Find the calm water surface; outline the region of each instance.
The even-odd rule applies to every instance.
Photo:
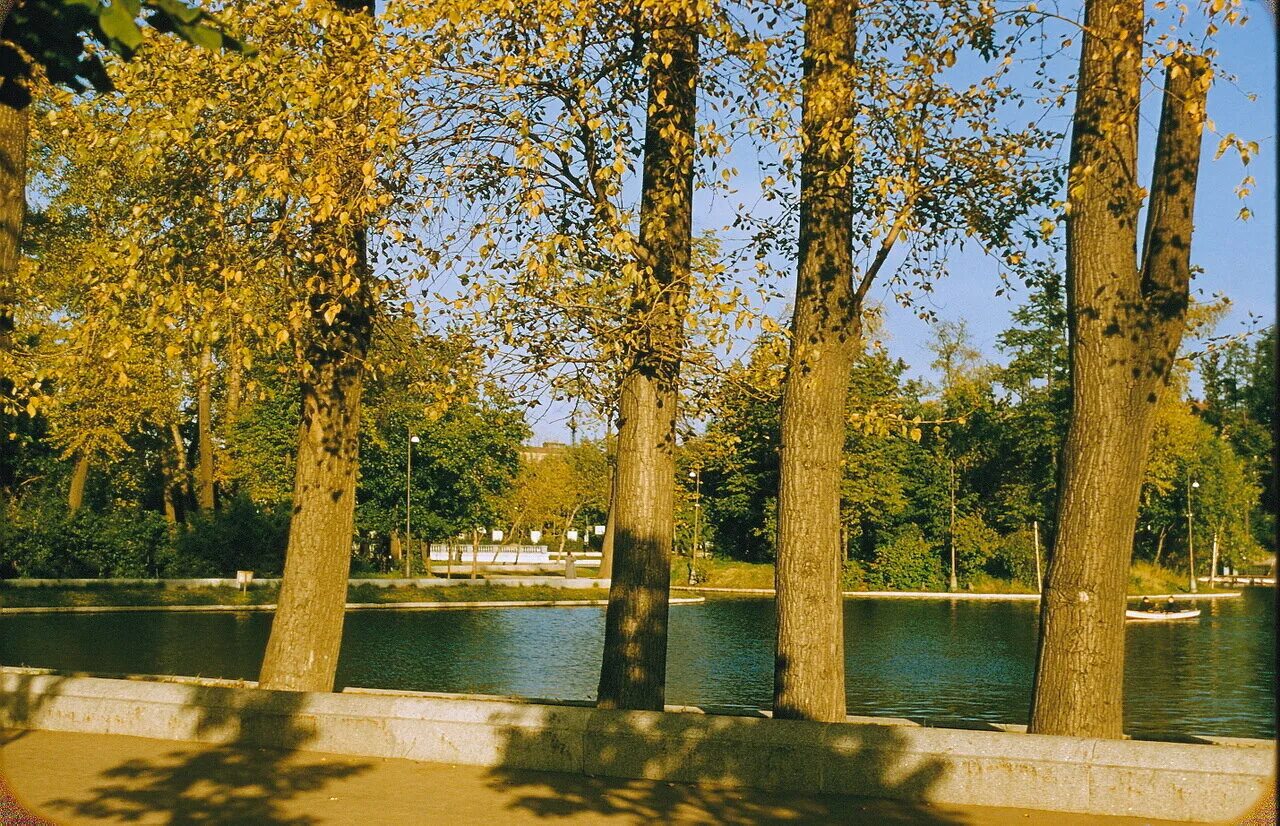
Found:
[[[940,723],[962,720],[1026,723],[1039,607],[1033,602],[957,602],[901,600],[850,600],[845,603],[847,694],[850,714],[905,716]],[[571,699],[593,699],[602,647],[603,608],[530,608],[439,612],[354,612],[348,615],[338,678],[340,685]],[[1204,613],[1194,621],[1127,626],[1126,719],[1130,732],[1169,731],[1251,737],[1275,737],[1275,635],[1273,590],[1247,589],[1244,598],[1198,602]],[[23,615],[0,617],[0,663],[102,672],[194,675],[256,679],[270,624],[270,614],[136,613],[91,615]],[[668,703],[769,707],[772,695],[773,603],[767,599],[725,599],[671,608],[668,675]]]

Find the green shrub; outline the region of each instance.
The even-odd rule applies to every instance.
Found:
[[[866,566],[866,586],[873,590],[942,590],[944,586],[944,576],[939,549],[928,541],[919,527],[914,524],[907,524],[888,543],[877,548],[875,558]]]
[[[1030,530],[1024,529],[1008,534],[1002,538],[986,566],[986,573],[995,578],[1014,581],[1033,588],[1038,586],[1036,578],[1035,543],[1033,534]]]
[[[954,529],[957,575],[962,582],[966,582],[976,575],[989,572],[989,565],[997,554],[1001,543],[1001,537],[996,531],[987,525],[979,513],[971,513],[956,519]]]
[[[846,591],[858,591],[867,589],[867,575],[865,569],[858,561],[850,559],[843,562],[841,577],[841,590]]]
[[[191,577],[233,576],[236,570],[246,569],[255,571],[259,576],[279,574],[282,569],[288,529],[288,508],[261,509],[245,497],[239,497],[215,513],[196,515],[179,537],[175,555],[169,571],[170,576]]]
[[[153,512],[129,509],[100,513],[82,509],[73,514],[52,515],[41,511],[12,514],[6,531],[8,560],[20,576],[39,578],[125,577],[142,578],[164,575],[167,561],[173,553],[163,516]]]

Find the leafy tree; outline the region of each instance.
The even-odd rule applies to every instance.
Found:
[[[1029,730],[1036,733],[1119,738],[1123,730],[1124,599],[1143,469],[1156,409],[1185,328],[1189,294],[1192,214],[1206,96],[1211,73],[1207,60],[1177,43],[1166,59],[1168,67],[1141,261],[1135,260],[1142,195],[1137,173],[1137,141],[1145,16],[1143,0],[1087,0],[1067,191],[1067,288],[1072,405],[1064,451],[1057,526],[1041,609],[1040,633]]]
[[[1019,131],[999,127],[1000,106],[1015,97],[998,65],[978,84],[951,85],[945,70],[959,58],[994,58],[992,6],[962,3],[917,7],[813,1],[806,6],[802,55],[797,289],[791,331],[792,346],[782,407],[777,583],[778,637],[775,670],[774,715],[826,720],[845,718],[839,538],[839,486],[844,404],[849,373],[862,346],[864,298],[897,247],[907,260],[884,278],[925,284],[943,269],[948,244],[965,235],[977,236],[1014,268],[1026,257],[1016,236],[1018,221],[1044,196],[1048,178],[1032,157],[1047,141],[1034,127]]]

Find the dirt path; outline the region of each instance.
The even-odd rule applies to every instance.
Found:
[[[713,824],[939,824],[998,826],[1051,823],[1057,826],[1133,826],[1168,822],[1131,818],[1106,818],[1004,809],[930,806],[833,796],[807,796],[746,790],[718,790],[677,784],[589,778],[579,776],[435,764],[403,760],[219,746],[112,735],[10,731],[0,747],[0,770],[10,800],[0,799],[0,822],[41,824],[41,819],[22,820],[21,807],[55,824],[253,824],[263,826],[433,824],[497,826],[534,823],[599,824],[700,823]]]

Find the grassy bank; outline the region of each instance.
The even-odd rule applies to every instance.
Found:
[[[698,584],[716,588],[757,588],[772,589],[774,585],[774,569],[771,563],[751,563],[722,559],[704,559],[697,562],[702,577]],[[1187,575],[1145,562],[1137,562],[1131,567],[1128,591],[1131,595],[1181,593],[1189,588]],[[1036,589],[1024,582],[979,575],[971,580],[965,590],[983,593],[1035,593]],[[672,565],[672,585],[688,584],[689,562],[688,558],[676,558]],[[1213,591],[1202,584],[1199,590],[1206,593]]]
[[[0,607],[122,606],[258,605],[276,603],[278,588],[274,585],[255,586],[244,592],[232,587],[163,588],[158,584],[154,586],[93,585],[82,587],[46,586],[5,588],[0,591]],[[352,585],[348,591],[348,602],[358,603],[524,601],[603,599],[607,597],[606,589],[571,589],[542,586],[507,586],[479,584],[428,588],[412,587],[382,587],[374,585]]]

